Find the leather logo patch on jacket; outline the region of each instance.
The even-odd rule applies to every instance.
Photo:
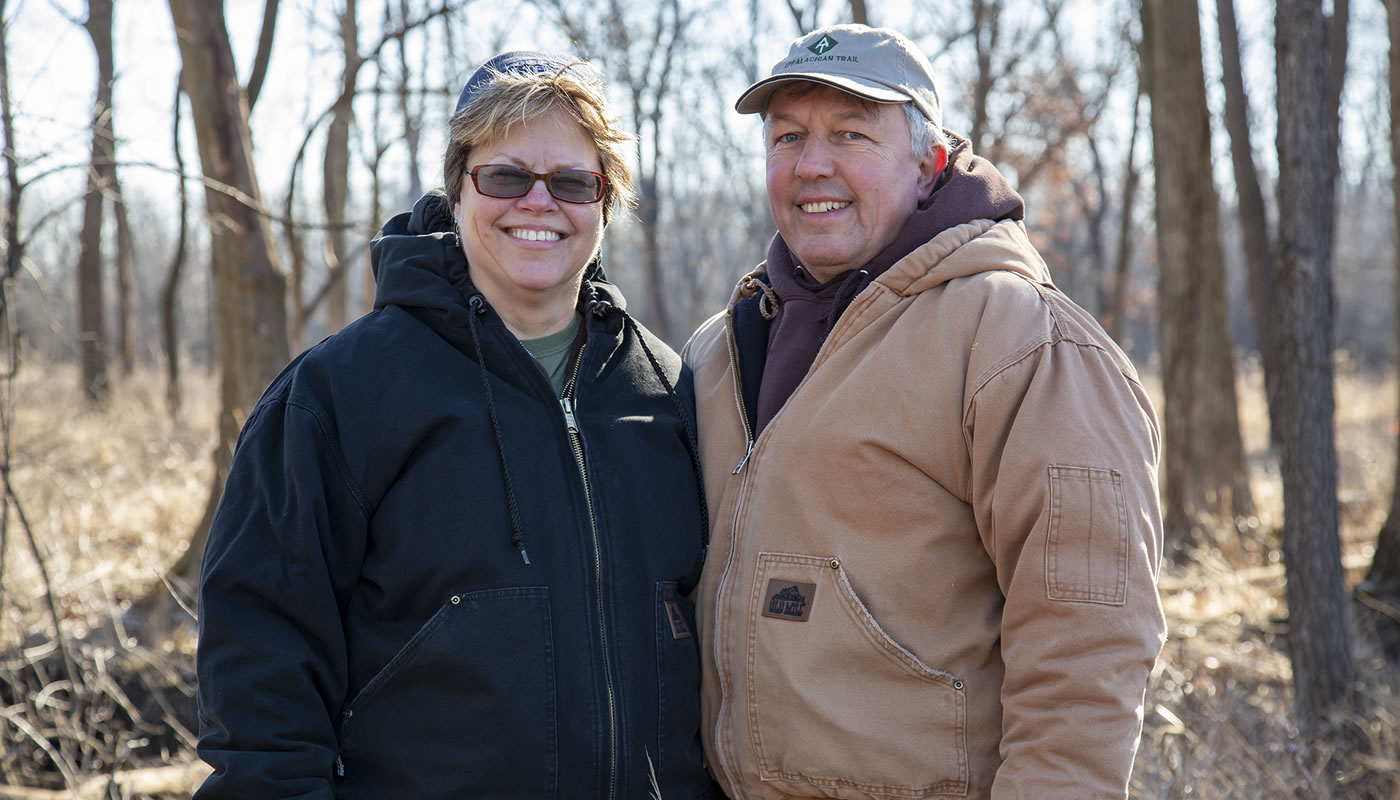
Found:
[[[774,578],[769,581],[766,591],[767,601],[761,613],[763,616],[796,621],[806,621],[810,615],[815,589],[815,583],[797,582],[780,578]]]
[[[664,603],[673,638],[677,640],[691,638],[692,635],[677,602],[667,599]]]

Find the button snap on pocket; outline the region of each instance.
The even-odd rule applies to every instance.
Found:
[[[955,680],[953,684],[954,689],[961,690],[965,687],[963,681],[959,680]]]
[[[456,605],[460,604],[461,600],[460,596],[454,594],[450,599],[451,604]]]
[[[832,558],[829,563],[830,567],[833,569],[840,569],[840,563],[839,559]]]

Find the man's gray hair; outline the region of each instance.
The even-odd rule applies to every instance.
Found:
[[[900,103],[908,119],[910,131],[911,149],[915,159],[920,162],[931,156],[936,146],[948,153],[951,149],[951,142],[941,127],[928,120],[913,102]]]

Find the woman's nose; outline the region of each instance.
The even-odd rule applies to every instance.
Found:
[[[521,207],[533,210],[545,210],[556,206],[556,200],[549,194],[544,178],[535,178],[526,194],[521,196],[518,201]]]

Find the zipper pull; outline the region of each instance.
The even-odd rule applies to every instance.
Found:
[[[754,447],[754,440],[750,438],[747,442],[746,450],[742,458],[730,474],[733,475],[737,475],[744,467],[749,459]]]
[[[574,406],[573,399],[567,396],[559,398],[569,432],[574,433],[578,433],[578,428],[575,415],[573,410]]]
[[[345,774],[345,768],[341,756],[337,755],[335,762],[335,769],[337,777],[343,778]]]

